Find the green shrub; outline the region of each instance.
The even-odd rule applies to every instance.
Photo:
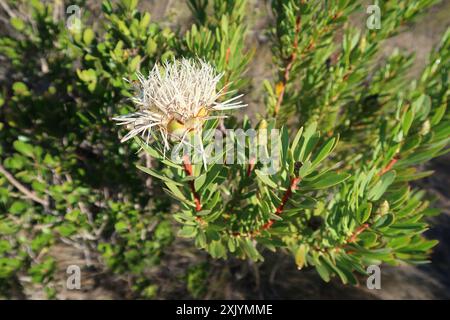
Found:
[[[272,0],[273,20],[267,32],[272,50],[274,77],[264,82],[264,103],[258,106],[256,119],[230,116],[224,120],[211,119],[203,123],[203,128],[280,129],[280,169],[273,175],[264,175],[264,164],[175,163],[160,150],[161,139],[137,138],[121,145],[118,136],[126,135],[126,130],[118,128],[112,118],[135,111],[132,101],[139,70],[145,77],[157,63],[176,63],[180,58],[203,59],[223,74],[217,89],[225,87],[231,97],[251,89],[246,73],[254,53],[250,48],[247,0],[187,0],[194,21],[185,33],[179,26],[169,28],[152,21],[150,13],[137,10],[137,0],[103,1],[101,11],[89,14],[89,3],[77,1],[81,14],[80,29],[68,26],[68,17],[52,4],[39,1],[6,1],[7,10],[1,13],[10,24],[2,27],[0,42],[1,71],[4,75],[0,90],[0,290],[5,297],[25,285],[24,277],[42,286],[49,297],[57,297],[55,258],[52,251],[56,244],[65,243],[84,251],[86,264],[127,278],[136,297],[153,298],[159,295],[158,284],[150,270],[158,268],[163,257],[172,249],[175,232],[215,258],[236,257],[262,261],[266,250],[290,251],[299,269],[312,265],[326,282],[336,275],[345,283],[357,283],[354,271],[365,274],[367,265],[385,263],[395,265],[424,263],[436,241],[424,239],[423,233],[428,227],[425,219],[440,212],[432,207],[425,191],[411,185],[412,181],[428,176],[433,172],[419,170],[418,166],[446,152],[449,139],[448,78],[450,35],[448,30],[418,79],[411,81],[408,75],[414,57],[396,51],[380,62],[379,52],[383,42],[435,2],[431,0],[407,0],[400,5],[390,2],[381,3],[382,27],[378,30],[352,27],[347,17],[365,8],[356,1],[316,1]],[[186,270],[186,288],[193,297],[201,297],[205,293],[207,265]],[[204,147],[213,142],[212,137],[203,136]],[[251,140],[245,140],[246,155],[250,152]]]

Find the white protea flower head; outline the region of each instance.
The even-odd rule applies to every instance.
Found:
[[[165,149],[169,149],[169,141],[177,140],[183,142],[190,133],[200,133],[204,122],[209,119],[223,117],[225,116],[214,112],[246,107],[239,99],[243,95],[239,95],[225,101],[222,96],[231,93],[224,87],[219,90],[216,88],[224,73],[218,74],[212,66],[202,60],[192,60],[184,59],[167,62],[161,66],[156,64],[146,79],[141,73],[136,73],[139,81],[135,86],[137,93],[132,99],[137,108],[136,112],[113,118],[120,125],[126,126],[130,131],[122,138],[121,143],[135,136],[140,135],[148,141],[152,132],[159,133],[163,140]]]

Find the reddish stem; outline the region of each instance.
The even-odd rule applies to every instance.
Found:
[[[354,243],[362,232],[369,228],[369,224],[363,224],[356,229],[354,233],[350,236],[346,242],[347,244],[350,243]],[[380,176],[391,170],[392,168],[399,159],[395,157],[379,172]],[[347,254],[351,254],[354,252],[352,251],[348,251]]]
[[[194,198],[194,200],[196,207],[196,211],[198,212],[202,210],[202,206],[198,192],[195,189],[194,180],[190,180],[189,182],[190,188]],[[184,155],[183,158],[183,162],[185,173],[189,176],[193,176],[193,172],[192,165],[190,162],[188,155]]]
[[[249,177],[250,177],[251,174],[255,166],[255,159],[253,158],[252,157],[249,161],[249,166],[248,164],[246,176]]]
[[[293,191],[295,191],[299,182],[301,181],[301,177],[292,177],[290,181],[290,183],[289,187],[284,194],[281,202],[277,208],[275,212],[276,215],[280,216],[283,212],[285,205],[292,195]],[[274,220],[270,219],[267,223],[263,225],[262,229],[265,230],[269,229],[273,224]]]
[[[390,170],[392,169],[392,168],[398,160],[395,156],[387,165],[386,167],[381,170],[379,174],[380,176],[384,174]]]
[[[224,66],[224,68],[223,72],[227,73],[226,74],[223,89],[222,97],[224,97],[226,94],[228,90],[228,86],[229,82],[230,74],[226,72],[226,71],[229,61],[231,50],[229,46],[226,51]]]
[[[230,47],[228,47],[226,51],[225,60],[225,66],[229,65],[228,64],[231,51]]]
[[[355,231],[346,242],[349,243],[354,243],[359,235],[368,228],[369,228],[369,224],[363,224],[355,230]],[[395,157],[379,172],[379,174],[380,176],[391,170],[392,168],[399,159]],[[349,254],[350,254],[354,253],[351,251],[346,252]]]
[[[298,36],[300,31],[300,27],[301,19],[299,15],[296,19],[294,40],[292,52],[287,62],[287,64],[285,68],[284,75],[282,80],[282,84],[280,93],[278,97],[276,105],[274,109],[274,114],[277,115],[282,104],[285,92],[285,88],[289,79],[291,70],[297,56],[298,42]]]
[[[369,224],[363,224],[356,229],[354,233],[350,236],[346,242],[347,244],[356,242],[359,235],[364,231],[369,228]],[[399,159],[395,157],[379,172],[380,176],[391,170],[392,168]],[[350,254],[354,253],[353,251],[349,251],[346,253]]]
[[[355,231],[347,241],[347,243],[354,243],[357,239],[358,236],[364,231],[368,228],[369,228],[369,224],[363,224],[355,230]]]

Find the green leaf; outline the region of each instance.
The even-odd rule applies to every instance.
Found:
[[[151,18],[151,16],[149,12],[145,12],[141,18],[141,19],[139,23],[139,27],[141,30],[141,32],[145,32],[145,30],[148,26],[150,22]]]
[[[393,224],[395,219],[395,218],[393,214],[388,213],[378,218],[373,225],[372,228],[377,229],[385,228]]]
[[[149,56],[153,56],[156,53],[157,49],[157,44],[154,39],[150,38],[147,40],[146,47],[146,52]]]
[[[161,159],[162,157],[160,153],[152,147],[147,144],[139,137],[135,136],[134,139],[135,142],[146,152],[152,157],[154,158]]]
[[[24,155],[28,157],[33,158],[34,154],[33,153],[33,146],[22,141],[18,140],[16,140],[15,142],[14,140],[13,146],[17,151]]]
[[[394,171],[390,171],[382,175],[381,180],[369,191],[368,195],[368,199],[374,201],[376,201],[380,199],[387,189],[394,181],[396,176],[396,172]]]
[[[329,269],[333,271],[339,276],[343,284],[347,284],[348,282],[348,280],[346,274],[343,272],[341,270],[330,258],[326,256],[322,256],[322,259]]]
[[[186,238],[190,238],[194,237],[197,233],[197,228],[193,226],[190,226],[186,225],[182,227],[178,233],[178,236],[181,237]]]
[[[220,240],[215,240],[217,241],[212,241],[209,246],[209,251],[212,257],[215,258],[225,258],[226,256],[226,249],[225,247]]]
[[[303,178],[307,177],[311,170],[311,162],[308,160],[306,160],[303,164],[299,170],[298,175],[299,177]]]
[[[302,136],[303,131],[303,127],[301,127],[298,131],[293,141],[291,149],[294,151],[294,155],[295,153],[295,149],[296,151],[300,140]]]
[[[361,240],[365,248],[369,248],[373,247],[376,243],[377,238],[377,234],[373,232],[367,231],[365,231],[358,236],[360,242]]]
[[[198,212],[195,214],[198,216],[205,216],[210,214],[211,212],[211,210],[202,210]]]
[[[200,190],[200,188],[204,185],[205,181],[206,183],[207,173],[203,173],[203,174],[197,177],[194,181],[195,190]]]
[[[137,168],[146,173],[152,176],[165,182],[173,183],[174,184],[178,186],[182,186],[182,184],[172,180],[170,178],[163,176],[159,174],[153,170],[149,168],[144,167],[139,165],[136,165]]]
[[[170,181],[164,181],[167,186],[172,192],[173,194],[177,196],[178,199],[181,199],[186,200],[186,197],[184,195],[174,182]]]
[[[325,282],[329,282],[330,280],[330,273],[329,269],[324,265],[326,264],[316,264],[315,266],[316,270],[320,276]]]
[[[426,223],[420,223],[408,222],[406,223],[396,223],[391,225],[391,228],[394,229],[402,230],[406,231],[407,230],[411,231],[423,229],[427,226]]]
[[[335,138],[333,138],[329,140],[328,141],[319,151],[315,157],[312,163],[312,169],[313,169],[323,160],[330,154],[337,144],[337,142]]]
[[[25,24],[23,20],[17,17],[12,17],[10,20],[11,25],[18,31],[22,31],[25,27]]]
[[[274,189],[277,189],[277,185],[271,180],[267,174],[265,174],[259,170],[255,170],[256,173],[259,179],[265,184]]]
[[[88,46],[90,45],[95,37],[95,35],[94,31],[90,28],[86,28],[83,33],[83,42]]]
[[[408,133],[412,123],[414,119],[414,115],[413,110],[410,109],[405,113],[402,124],[403,135],[406,136],[407,136]]]
[[[114,226],[116,231],[120,233],[123,231],[126,231],[128,228],[128,226],[126,222],[124,221],[121,221],[117,222]]]
[[[32,184],[32,186],[33,190],[34,190],[38,192],[45,192],[46,188],[47,188],[46,184],[45,184],[37,181],[33,181]]]
[[[410,249],[416,251],[427,251],[436,246],[439,242],[438,240],[424,240],[416,244],[409,246]]]
[[[220,235],[218,231],[211,229],[213,228],[207,228],[205,232],[207,238],[207,242],[208,240],[219,241],[220,239]]]
[[[317,180],[309,181],[305,184],[306,187],[316,189],[321,189],[328,188],[343,182],[351,176],[350,174],[344,173],[340,174],[335,172],[328,172],[325,174],[320,176]]]
[[[372,203],[368,202],[363,206],[360,207],[357,213],[357,220],[359,224],[362,224],[368,220],[370,216],[372,209]]]
[[[140,55],[136,55],[131,61],[129,64],[129,71],[131,72],[135,72],[137,70],[140,63],[141,59]]]
[[[303,162],[307,160],[310,157],[313,150],[319,140],[320,135],[318,132],[314,132],[307,140],[306,137],[302,146],[300,155],[299,156],[298,161]],[[305,134],[307,133],[306,131]]]
[[[447,106],[446,103],[443,103],[440,107],[436,109],[434,114],[431,120],[431,125],[434,126],[438,124],[440,124],[439,123],[445,114]]]
[[[227,242],[228,247],[229,251],[233,253],[234,251],[235,253],[236,247],[236,242],[234,238],[230,237]]]
[[[138,0],[121,0],[121,1],[123,5],[127,10],[131,12],[132,11],[136,8],[138,4]]]
[[[22,201],[16,201],[10,206],[9,211],[10,213],[15,214],[19,214],[24,211],[28,207],[27,203],[26,203]]]
[[[72,222],[76,222],[79,218],[81,212],[78,210],[73,210],[66,213],[65,218],[67,220]]]
[[[29,91],[27,86],[25,83],[21,82],[15,82],[12,87],[14,94],[21,96],[25,96],[29,95]]]
[[[441,209],[435,208],[428,208],[424,210],[420,213],[423,214],[425,216],[426,216],[430,217],[439,215],[441,213]]]
[[[209,187],[211,183],[215,182],[217,177],[218,177],[223,168],[222,165],[216,164],[210,169],[209,169],[206,175],[206,179],[202,187],[205,189]]]
[[[248,256],[254,261],[263,260],[263,258],[260,254],[255,247],[255,246],[252,241],[248,238],[242,239],[244,238],[239,238],[239,242],[241,247]]]
[[[298,269],[301,270],[305,264],[306,260],[306,246],[303,244],[301,244],[297,249],[295,253],[295,261]]]
[[[289,147],[289,138],[288,131],[287,127],[283,127],[281,130],[281,158],[282,163],[286,163],[287,156],[287,152]]]
[[[421,179],[429,176],[433,174],[435,172],[430,170],[431,171],[415,172],[416,171],[411,172],[407,172],[402,174],[403,175],[398,175],[396,181],[401,182],[411,181]]]
[[[294,159],[301,162],[304,162],[308,155],[306,152],[307,144],[308,146],[309,141],[315,132],[317,127],[317,122],[313,122],[307,127],[302,136],[301,143],[301,145],[294,150]]]
[[[421,120],[422,121],[424,121],[428,115],[431,109],[431,99],[428,95],[422,94],[420,97],[415,100],[412,104],[412,109],[417,116],[417,118]]]

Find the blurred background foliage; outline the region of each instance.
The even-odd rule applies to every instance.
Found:
[[[287,272],[276,281],[276,273],[288,261],[279,254],[267,253],[265,264],[235,260],[217,261],[196,250],[189,241],[175,238],[177,227],[170,214],[179,208],[162,191],[161,183],[136,169],[134,164],[152,166],[152,158],[138,155],[138,144],[119,144],[117,128],[111,120],[113,116],[129,112],[133,106],[125,98],[130,96],[131,86],[125,79],[133,80],[135,71],[147,72],[156,62],[179,57],[204,57],[224,73],[221,84],[247,93],[248,113],[251,119],[273,118],[296,127],[317,121],[321,129],[331,135],[336,131],[341,133],[341,140],[350,144],[356,139],[362,149],[378,128],[383,115],[393,111],[397,92],[409,84],[415,64],[413,55],[401,50],[383,54],[386,40],[405,30],[413,29],[412,19],[429,9],[436,1],[406,1],[398,5],[390,2],[382,8],[383,27],[378,33],[365,30],[365,1],[339,1],[329,10],[321,10],[322,2],[318,1],[298,7],[303,18],[300,36],[295,36],[297,18],[286,14],[293,1],[198,0],[140,3],[136,0],[101,1],[0,1],[0,295],[6,298],[252,298],[273,297],[290,298],[339,296],[344,289],[347,296],[364,297],[368,292],[345,289],[334,282],[326,287],[311,272],[303,271],[302,277]],[[443,105],[443,86],[432,64],[426,67],[414,90],[428,92],[434,104]],[[82,267],[82,288],[79,293],[65,289],[66,267],[73,264]],[[448,31],[442,47],[447,49],[439,67],[448,72]],[[437,12],[448,11],[450,2],[445,1],[435,7]],[[293,47],[302,55],[289,67]],[[445,15],[439,32],[443,33],[449,20]],[[444,53],[437,51],[429,61],[437,61]],[[360,86],[367,78],[374,79],[371,86]],[[355,106],[350,114],[341,113],[350,104]],[[286,283],[291,280],[301,286],[295,290]],[[360,126],[366,128],[356,133],[349,129]],[[343,155],[352,158],[351,149],[346,153],[344,144]],[[284,89],[283,101],[277,100]],[[446,287],[436,295],[445,295]]]

